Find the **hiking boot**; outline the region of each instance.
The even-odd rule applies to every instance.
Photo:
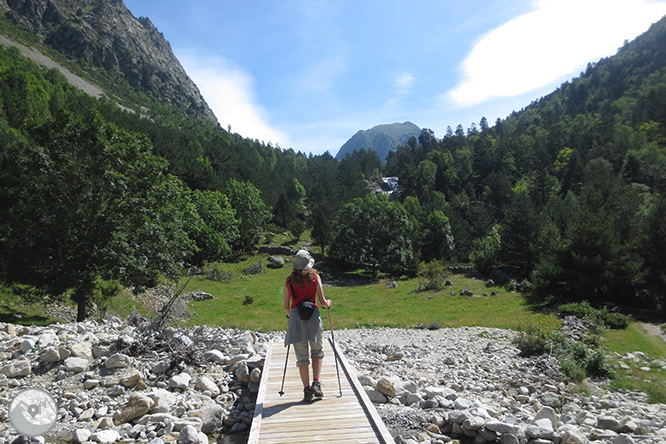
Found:
[[[315,397],[319,398],[323,398],[323,393],[321,387],[321,385],[319,381],[314,381],[311,386],[311,390]]]
[[[309,388],[304,388],[304,396],[303,401],[306,402],[310,402],[313,400],[313,396],[314,394],[311,388],[307,387]]]

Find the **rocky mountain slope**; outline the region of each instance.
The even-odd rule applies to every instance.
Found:
[[[387,156],[390,151],[394,151],[398,145],[403,145],[412,137],[417,137],[421,134],[421,129],[409,121],[402,123],[384,124],[376,126],[367,130],[360,130],[346,142],[340,149],[336,155],[336,159],[344,159],[345,156],[361,149],[370,150],[375,150],[382,162],[385,162]]]
[[[168,42],[148,18],[135,18],[122,0],[0,0],[0,14],[7,20],[36,35],[41,41],[75,61],[86,70],[100,70],[120,81],[125,80],[136,89],[191,115],[202,117],[216,123],[216,118],[172,51]]]

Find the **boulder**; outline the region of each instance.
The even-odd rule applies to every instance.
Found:
[[[23,376],[27,376],[31,374],[31,365],[29,360],[23,359],[21,360],[13,361],[5,365],[0,368],[0,372],[4,375],[9,378],[15,378]]]
[[[66,370],[78,373],[82,372],[86,370],[89,364],[88,360],[84,358],[70,357],[64,360],[64,365]]]
[[[201,439],[197,430],[192,426],[185,426],[180,432],[178,438],[178,444],[201,444]]]
[[[202,376],[196,383],[194,387],[202,391],[207,391],[211,393],[211,398],[216,398],[220,393],[219,387],[215,384],[213,380],[206,376]]]
[[[214,296],[201,290],[195,290],[188,294],[188,295],[192,300],[196,301],[213,300]]]
[[[103,444],[109,444],[114,443],[120,440],[120,435],[118,431],[111,429],[106,430],[100,430],[95,432],[91,434],[89,440]]]
[[[267,260],[268,262],[267,267],[273,269],[279,269],[284,267],[285,263],[284,259],[280,256],[269,256]]]
[[[105,367],[109,369],[125,368],[132,365],[132,358],[124,354],[119,353],[115,353],[107,358],[105,363]]]
[[[180,389],[187,389],[192,378],[190,374],[184,372],[179,374],[172,377],[169,382],[170,387]]]
[[[154,401],[150,398],[144,395],[137,393],[133,393],[130,397],[130,399],[122,409],[114,414],[114,423],[118,425],[123,424],[145,415],[154,405]]]
[[[378,382],[377,380],[376,390],[389,397],[396,397],[396,389],[393,381],[392,381],[387,378],[381,378]]]

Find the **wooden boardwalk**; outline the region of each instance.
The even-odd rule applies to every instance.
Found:
[[[339,367],[342,396],[340,395],[334,355],[330,340],[324,339],[324,356],[321,380],[324,398],[308,403],[303,402],[303,387],[296,365],[296,357],[291,347],[284,387],[284,394],[281,398],[279,394],[281,386],[287,349],[280,340],[272,343],[266,358],[248,443],[252,444],[285,443],[320,443],[361,444],[382,443],[393,444],[395,443],[343,355],[340,355]]]

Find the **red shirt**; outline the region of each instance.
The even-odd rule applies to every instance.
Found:
[[[308,283],[300,284],[294,284],[293,287],[295,294],[291,292],[290,280],[291,276],[288,276],[286,285],[290,292],[291,296],[292,303],[291,308],[296,308],[298,303],[304,300],[310,300],[315,301],[315,305],[318,309],[318,306],[316,301],[317,287],[317,279],[319,279],[318,274],[316,279]]]

